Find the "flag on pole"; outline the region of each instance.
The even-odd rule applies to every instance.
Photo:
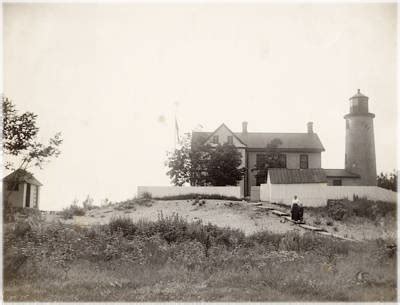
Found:
[[[176,116],[175,118],[175,126],[176,138],[179,144],[180,141],[179,132],[179,128]]]

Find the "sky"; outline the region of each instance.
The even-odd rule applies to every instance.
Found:
[[[306,122],[311,121],[326,150],[322,155],[322,168],[344,168],[345,122],[343,116],[349,111],[349,99],[358,89],[369,97],[369,111],[374,113],[377,170],[387,172],[396,168],[397,97],[396,92],[396,4],[349,3],[333,4],[276,3],[238,4],[105,4],[53,4],[5,3],[3,7],[3,79],[4,94],[13,100],[20,112],[31,111],[37,114],[41,140],[45,141],[60,130],[64,139],[61,155],[46,165],[43,170],[33,169],[33,173],[42,183],[40,208],[44,210],[59,210],[71,204],[74,199],[82,200],[89,194],[98,204],[102,199],[123,200],[135,196],[138,185],[170,185],[165,166],[166,152],[174,147],[174,117],[176,112],[180,133],[190,132],[201,125],[203,131],[213,131],[223,122],[234,131],[240,131],[242,121],[248,121],[248,130],[264,132],[306,132]]]

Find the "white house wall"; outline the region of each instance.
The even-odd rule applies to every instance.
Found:
[[[360,198],[366,198],[373,201],[378,201],[397,202],[397,193],[389,190],[374,186],[329,186],[323,183],[319,184],[271,184],[267,183],[260,186],[260,200],[265,201],[285,204],[290,205],[294,195],[297,195],[304,206],[322,206],[326,205],[328,199],[336,200],[343,199],[353,200],[354,195]]]

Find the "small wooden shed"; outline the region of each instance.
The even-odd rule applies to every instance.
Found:
[[[39,209],[40,189],[42,185],[33,175],[27,171],[22,169],[18,169],[10,174],[3,178],[3,202],[7,201],[9,206],[16,207],[24,207],[35,208]]]

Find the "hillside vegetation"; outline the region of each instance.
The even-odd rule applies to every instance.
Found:
[[[309,233],[301,235],[293,231],[283,234],[264,232],[248,235],[241,231],[198,222],[188,222],[178,215],[165,216],[160,213],[157,221],[145,221],[133,222],[129,217],[114,217],[108,224],[83,227],[58,222],[50,223],[43,222],[40,215],[32,215],[25,219],[5,225],[4,284],[4,297],[6,301],[165,301],[394,301],[396,297],[396,252],[395,241],[379,239],[356,243],[338,240]]]

